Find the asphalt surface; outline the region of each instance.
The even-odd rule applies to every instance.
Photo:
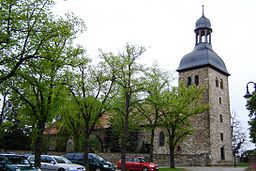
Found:
[[[191,171],[246,171],[246,168],[242,168],[238,167],[240,168],[228,167],[184,167],[186,170]]]

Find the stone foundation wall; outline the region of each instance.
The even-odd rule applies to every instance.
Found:
[[[211,165],[208,157],[209,155],[205,153],[201,153],[203,154],[185,154],[187,155],[181,154],[176,154],[175,157],[175,165],[178,166],[209,166]],[[160,167],[163,166],[169,166],[170,164],[170,156],[167,154],[154,154],[154,163],[157,163]],[[117,162],[120,158],[120,153],[96,153],[99,155],[103,157],[111,162],[115,165],[117,164]],[[149,154],[135,153],[130,153],[126,155],[129,156],[142,156],[146,158],[147,159],[149,158]],[[65,155],[65,153],[63,152],[56,152],[52,151],[47,153],[50,155]],[[32,154],[32,152],[30,151],[12,151],[19,154]],[[231,165],[231,163],[217,163],[219,164],[214,164],[217,165]]]
[[[177,154],[175,157],[175,165],[178,166],[207,166],[209,163],[209,161],[207,157],[209,155],[205,154],[187,155]],[[154,163],[157,163],[160,167],[162,166],[166,166],[170,165],[170,156],[167,154],[154,154]],[[120,153],[99,153],[99,155],[107,159],[116,165],[118,160],[120,159]],[[138,154],[127,154],[127,156],[142,156],[146,158],[146,159],[149,158],[149,154],[142,154],[136,153]]]

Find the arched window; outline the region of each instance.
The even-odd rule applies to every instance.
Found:
[[[221,78],[220,83],[220,88],[223,89],[223,80]]]
[[[159,134],[159,146],[164,146],[165,140],[165,136],[163,131],[162,130]]]
[[[215,83],[216,87],[219,87],[219,81],[217,77],[216,76]]]
[[[219,96],[219,104],[222,104],[222,100]]]
[[[187,86],[190,86],[192,84],[192,80],[190,76],[187,78]]]
[[[195,77],[195,85],[198,86],[199,84],[199,76],[197,74]]]

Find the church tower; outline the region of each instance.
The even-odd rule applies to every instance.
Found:
[[[183,81],[188,86],[194,84],[198,86],[204,86],[206,90],[203,98],[205,102],[209,103],[210,109],[202,114],[196,116],[192,121],[195,128],[194,134],[188,138],[185,142],[180,145],[183,154],[187,154],[201,160],[206,165],[221,165],[232,164],[231,130],[231,119],[230,108],[229,93],[228,76],[230,76],[222,59],[213,51],[211,43],[213,39],[211,35],[212,31],[210,20],[204,16],[204,7],[202,7],[202,16],[196,21],[195,30],[195,46],[192,52],[188,53],[181,59],[180,64],[177,70],[179,74],[179,82]]]

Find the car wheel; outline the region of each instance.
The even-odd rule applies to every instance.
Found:
[[[145,167],[144,166],[143,171],[148,171],[148,169],[149,168]]]
[[[61,168],[59,168],[58,171],[65,171],[65,169]]]
[[[101,169],[100,168],[96,168],[95,171],[101,171]]]

